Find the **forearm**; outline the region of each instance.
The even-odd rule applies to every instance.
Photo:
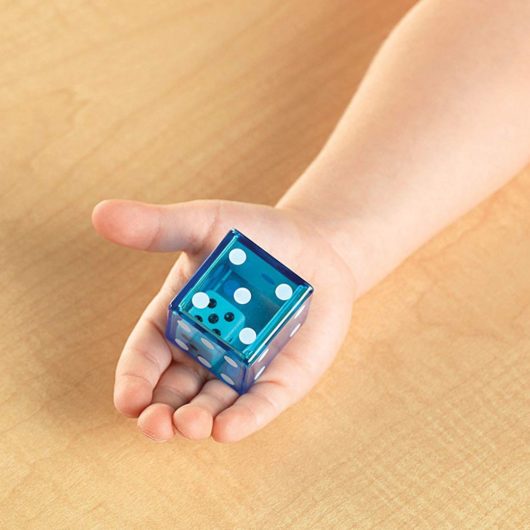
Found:
[[[279,202],[280,207],[298,210],[311,217],[316,227],[323,232],[353,271],[362,294],[396,266],[410,253],[443,227],[497,189],[529,162],[530,148],[530,4],[526,0],[498,2],[427,0],[411,11],[392,33],[378,54],[340,123],[317,158]]]

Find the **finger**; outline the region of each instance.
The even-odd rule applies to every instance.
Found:
[[[273,362],[267,370],[272,370],[274,364],[275,372],[285,370],[291,380],[287,383],[283,375],[278,379],[272,378],[260,381],[253,385],[248,392],[240,396],[232,405],[221,412],[215,417],[212,432],[213,438],[219,442],[233,442],[238,441],[252,434],[266,425],[295,402],[307,393],[316,380],[314,376],[306,373],[293,359],[281,354]]]
[[[194,254],[200,254],[210,250],[230,229],[235,227],[245,232],[250,237],[259,236],[260,243],[266,247],[272,247],[277,241],[277,234],[282,233],[285,238],[289,237],[295,241],[299,239],[299,234],[291,223],[287,223],[278,210],[270,206],[250,204],[232,201],[212,200],[197,200],[168,205],[157,205],[125,200],[105,200],[95,206],[92,215],[92,221],[95,228],[102,236],[118,244],[143,250],[160,251],[173,251],[182,250]],[[261,230],[259,221],[260,217],[267,226],[267,230]]]
[[[160,298],[158,294],[149,305],[132,332],[124,347],[116,368],[114,392],[114,404],[118,411],[127,416],[136,417],[152,401],[153,391],[161,375],[169,365],[172,359],[172,352],[156,322],[156,313],[160,304]]]
[[[156,441],[167,441],[173,438],[175,431],[172,420],[174,411],[192,399],[202,387],[205,379],[203,374],[189,366],[173,363],[163,374],[153,393],[153,403],[142,411],[138,419],[138,426],[145,435]]]
[[[122,245],[143,250],[160,251],[168,251],[185,250],[191,252],[198,252],[217,223],[221,201],[192,201],[169,205],[157,205],[125,200],[105,200],[96,205],[92,214],[92,222],[97,232],[107,239]]]
[[[171,419],[174,409],[168,405],[163,403],[156,403],[145,408],[139,416],[137,422],[139,428],[145,436],[156,442],[166,442],[172,439],[175,435],[175,430],[172,424]]]
[[[166,340],[164,334],[164,329],[167,316],[167,307],[174,294],[178,291],[187,279],[189,272],[193,265],[185,255],[181,255],[166,280],[163,287],[146,308],[125,344],[116,368],[114,392],[114,402],[118,411],[127,416],[137,417],[143,409],[151,403],[153,396],[153,391],[158,382],[160,377],[169,365],[172,359],[183,359],[186,355],[172,348]]]
[[[220,381],[212,379],[204,384],[200,392],[191,400],[189,404],[184,405],[177,409],[173,416],[173,422],[178,431],[185,437],[192,440],[204,439],[211,436],[214,417],[231,404],[237,399],[238,395],[235,391]]]

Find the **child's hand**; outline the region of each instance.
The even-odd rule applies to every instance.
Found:
[[[530,108],[528,101],[530,78],[528,74],[530,3],[513,0],[507,9],[498,2],[420,2],[387,38],[340,123],[317,157],[284,195],[278,208],[220,201],[201,201],[161,207],[121,201],[104,202],[96,207],[93,218],[96,229],[109,240],[140,249],[184,251],[161,290],[144,313],[125,346],[116,373],[115,404],[122,413],[136,417],[144,433],[158,440],[169,440],[176,429],[189,438],[213,437],[221,441],[236,441],[256,431],[305,394],[328,367],[346,334],[354,295],[365,292],[435,233],[487,196],[528,163]],[[236,227],[314,285],[315,292],[306,325],[276,358],[248,393],[240,397],[184,354],[168,345],[163,334],[168,303],[203,260],[230,228]]]
[[[183,251],[161,289],[148,306],[127,341],[117,365],[114,398],[117,409],[127,416],[138,417],[138,425],[147,436],[161,442],[173,438],[176,429],[187,438],[199,439],[211,436],[221,442],[235,441],[252,434],[300,399],[313,387],[334,358],[348,329],[355,288],[352,274],[347,266],[305,215],[288,210],[259,205],[222,201],[196,201],[166,206],[158,206],[126,201],[105,201],[96,206],[93,215],[93,223],[98,232],[113,242],[143,250],[164,251]],[[273,361],[261,378],[247,393],[241,396],[167,341],[164,335],[168,304],[199,265],[219,242],[229,229],[234,227],[240,230],[311,283],[316,288],[306,324]]]

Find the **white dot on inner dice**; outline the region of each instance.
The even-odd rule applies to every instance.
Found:
[[[231,250],[229,254],[229,259],[231,263],[235,265],[239,265],[243,264],[246,260],[247,257],[245,252],[241,249],[236,248],[236,249]]]
[[[258,371],[254,377],[255,382],[261,375],[265,369],[267,367],[263,366],[262,366],[259,371]]]
[[[256,333],[252,328],[248,327],[246,327],[241,330],[239,334],[239,338],[242,343],[248,345],[252,343],[256,338]]]
[[[250,291],[247,288],[241,287],[237,289],[236,289],[233,296],[235,301],[240,304],[246,304],[250,301],[252,296]]]
[[[292,295],[293,291],[291,287],[287,284],[283,283],[277,286],[275,290],[276,297],[283,301],[288,300]]]
[[[193,295],[192,300],[192,305],[198,309],[203,309],[208,306],[210,300],[209,297],[206,293],[202,292],[198,292]]]
[[[231,385],[234,385],[234,382],[232,378],[227,375],[223,373],[220,373],[220,375],[223,380]]]
[[[295,334],[299,329],[301,325],[301,323],[298,323],[292,330],[290,333],[289,337],[293,337]]]
[[[237,363],[230,357],[227,355],[225,355],[224,358],[227,363],[234,367],[237,367]]]
[[[179,339],[175,339],[175,343],[182,349],[186,351],[188,351],[189,348],[188,345],[181,340]]]
[[[209,368],[211,367],[211,363],[206,359],[203,357],[199,355],[197,358],[201,364],[202,363],[205,366]]]
[[[210,349],[214,349],[214,345],[206,339],[202,337],[201,336],[201,341],[206,347]]]

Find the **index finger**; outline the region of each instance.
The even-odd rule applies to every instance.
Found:
[[[171,363],[174,355],[181,355],[183,362],[187,362],[184,354],[174,351],[166,339],[164,331],[167,317],[167,308],[171,300],[187,279],[186,266],[187,258],[186,254],[181,254],[169,274],[164,284],[159,292],[148,305],[135,326],[125,344],[116,367],[114,393],[114,404],[118,411],[127,416],[136,417],[151,403],[153,396],[153,391],[161,376]]]

